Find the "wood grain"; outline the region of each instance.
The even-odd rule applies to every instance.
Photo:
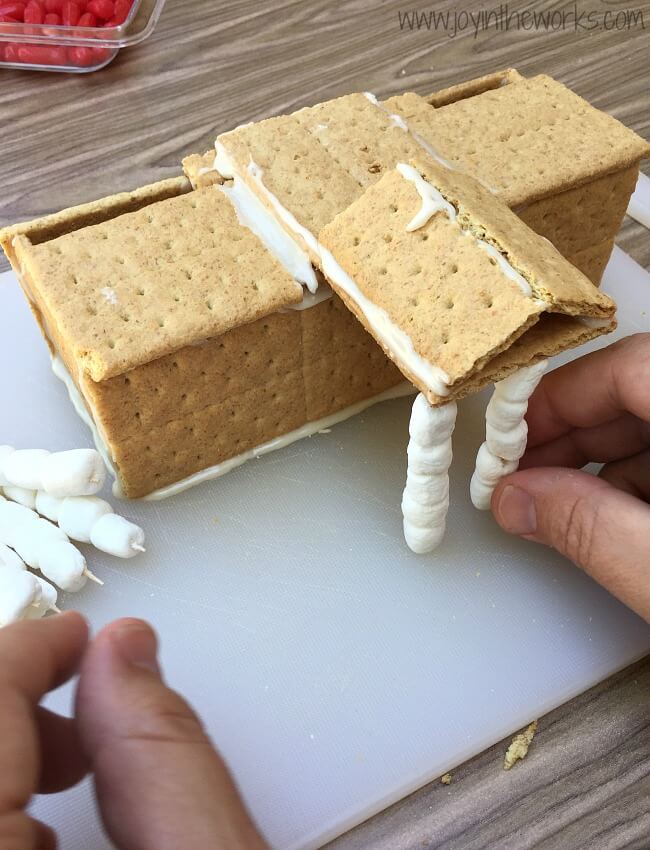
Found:
[[[503,771],[503,760],[510,738],[498,744],[453,771],[450,787],[435,781],[329,845],[327,850],[426,850],[483,850],[490,847],[500,850],[587,850],[648,849],[650,832],[650,720],[648,710],[650,687],[650,659],[646,659],[542,718],[527,757],[508,772]]]
[[[644,24],[628,31],[560,31],[460,32],[455,38],[444,32],[400,30],[397,11],[418,8],[418,3],[312,0],[236,0],[228,2],[170,0],[150,41],[126,51],[105,70],[87,76],[0,71],[0,225],[28,218],[177,174],[181,156],[210,147],[216,134],[237,124],[360,89],[388,95],[409,89],[423,94],[506,66],[517,66],[525,75],[548,72],[646,137],[650,137],[650,1],[632,4],[644,15]],[[532,847],[554,850],[647,848],[650,831],[650,661],[645,661],[543,718],[529,757],[507,774],[500,769],[504,745],[496,746],[456,770],[450,788],[433,783],[332,844],[332,850],[424,848],[521,850]],[[650,239],[641,225],[626,221],[618,244],[650,269]],[[570,9],[564,2],[517,2],[517,12]],[[600,13],[626,10],[631,3],[594,1],[578,9]],[[419,7],[444,13],[461,7],[449,1]],[[468,3],[467,12],[499,7]]]

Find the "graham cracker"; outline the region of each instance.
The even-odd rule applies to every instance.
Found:
[[[320,418],[325,417],[404,382],[402,375],[335,295],[311,309],[276,313],[233,329],[200,345],[189,346],[100,383],[82,379],[81,385],[90,409],[111,452],[125,496],[136,499],[240,454]]]
[[[557,194],[513,209],[525,223],[539,234],[550,240],[560,252],[567,257],[613,238],[619,229],[638,176],[638,163],[627,168]]]
[[[12,242],[20,269],[29,276],[36,300],[45,305],[53,323],[72,349],[76,363],[96,381],[104,380],[193,343],[200,342],[302,300],[302,289],[248,229],[240,225],[232,205],[220,190],[214,187],[183,194],[33,246],[27,236],[15,236]]]
[[[186,157],[182,161],[182,165],[184,173],[194,189],[201,188],[223,183],[223,178],[214,167],[215,152],[213,149],[202,154],[192,154]]]
[[[527,78],[434,109],[422,98],[412,94],[389,99],[384,105],[406,118],[410,128],[418,133],[450,162],[487,185],[510,206],[526,203],[569,189],[600,176],[628,168],[650,154],[650,145],[611,116],[596,109],[569,89],[546,75]]]
[[[472,178],[425,160],[416,160],[417,169],[457,210],[456,222],[443,213],[435,213],[423,227],[409,233],[406,228],[423,203],[413,183],[396,171],[390,172],[318,234],[320,242],[331,251],[340,265],[356,282],[363,295],[388,314],[389,319],[407,335],[418,355],[447,373],[452,393],[532,327],[544,311],[565,313],[569,315],[605,319],[613,317],[616,306],[547,242],[528,229],[515,214]],[[380,332],[369,324],[361,308],[333,280],[329,282],[411,381],[434,403],[440,403],[433,389],[412,373],[409,364],[389,350]],[[517,283],[507,277],[495,261],[467,232],[495,247],[528,282],[534,296],[527,296]],[[581,333],[590,336],[605,330],[582,326]]]
[[[607,239],[597,245],[591,246],[568,256],[569,262],[583,273],[596,287],[600,284],[603,273],[613,250],[616,241],[613,239]]]
[[[362,193],[362,188],[346,169],[339,164],[310,132],[293,116],[280,116],[249,125],[245,125],[218,137],[218,141],[226,150],[231,159],[237,166],[243,179],[257,192],[257,186],[252,177],[249,165],[251,161],[262,171],[264,186],[305,226],[316,233]],[[262,201],[268,204],[268,199],[261,197]]]
[[[152,204],[191,191],[191,185],[185,177],[179,176],[141,187],[129,192],[118,193],[109,197],[76,206],[35,219],[16,224],[0,229],[0,244],[13,266],[16,258],[11,244],[16,236],[26,236],[35,245],[74,231],[144,207]]]
[[[436,108],[474,97],[483,93],[525,79],[515,68],[508,68],[460,83],[435,92],[426,97],[427,102]]]
[[[406,161],[422,153],[422,149],[409,133],[389,114],[374,103],[367,95],[355,93],[294,112],[292,117],[314,137],[317,143],[323,147],[334,161],[360,186],[365,187],[378,180],[385,171],[393,168],[398,161]],[[338,204],[337,213],[345,207]]]

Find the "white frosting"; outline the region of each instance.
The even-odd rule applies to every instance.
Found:
[[[456,221],[457,215],[455,208],[442,195],[436,188],[422,178],[419,172],[414,167],[404,163],[397,163],[397,169],[402,176],[414,184],[422,200],[422,207],[405,228],[409,233],[424,226],[435,213],[444,211],[451,221]]]
[[[11,567],[0,569],[0,628],[22,619],[29,608],[39,603],[41,596],[41,588],[35,576],[28,572]]]
[[[310,293],[315,293],[319,286],[309,257],[287,233],[250,188],[239,177],[235,177],[232,185],[219,187],[221,191],[226,195],[235,208],[239,222],[253,232],[262,242],[268,250],[299,284],[306,286]]]
[[[110,304],[114,306],[118,304],[118,299],[116,294],[113,289],[109,287],[105,287],[100,290],[100,293],[104,299]]]
[[[448,470],[452,460],[452,435],[456,421],[457,405],[453,402],[433,408],[420,393],[414,401],[409,427],[410,439],[408,450],[408,467],[406,483],[402,499],[403,524],[406,543],[416,553],[429,552],[438,546],[444,535],[449,502],[449,485]]]
[[[30,507],[35,506],[31,496],[37,490],[43,490],[55,496],[76,495],[90,495],[101,489],[105,480],[105,468],[96,450],[84,449],[52,453],[45,450],[36,449],[14,450],[7,452],[11,447],[2,447],[5,451],[0,459],[3,485],[12,499]]]
[[[395,387],[343,409],[327,417],[307,423],[299,428],[234,457],[200,471],[178,482],[156,490],[146,496],[144,500],[158,500],[170,497],[207,481],[221,476],[247,461],[284,447],[296,441],[312,435],[320,431],[357,414],[376,403],[414,393],[414,389],[409,383],[405,382]],[[52,363],[54,374],[65,384],[71,401],[76,412],[91,431],[96,446],[115,479],[112,489],[113,495],[119,498],[125,497],[107,447],[85,405],[82,397],[59,355],[54,355]]]
[[[527,425],[525,419],[529,398],[540,381],[548,364],[545,360],[519,370],[495,385],[495,389],[486,411],[486,440],[481,446],[477,455],[476,466],[470,484],[470,493],[473,505],[480,510],[486,510],[490,508],[492,494],[500,479],[517,470],[519,461],[525,452],[527,437]]]

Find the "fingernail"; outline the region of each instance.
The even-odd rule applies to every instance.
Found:
[[[159,675],[160,671],[157,659],[157,641],[154,632],[146,623],[136,620],[129,620],[116,625],[111,632],[112,644],[124,662],[130,665],[147,669]]]
[[[496,514],[499,524],[509,533],[519,535],[530,535],[536,533],[537,525],[535,503],[531,496],[521,488],[508,484],[502,491],[496,507]]]

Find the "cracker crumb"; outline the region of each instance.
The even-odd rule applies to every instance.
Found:
[[[503,767],[504,770],[510,770],[518,760],[525,758],[537,729],[538,721],[534,720],[526,729],[514,736],[512,741],[506,752]]]
[[[451,772],[447,772],[442,776],[440,780],[443,785],[450,785],[452,781],[452,776]]]

